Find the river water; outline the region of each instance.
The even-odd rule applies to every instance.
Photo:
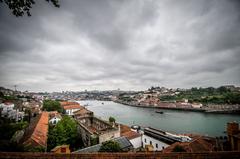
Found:
[[[175,133],[194,133],[211,136],[220,136],[227,135],[223,132],[226,131],[226,126],[227,122],[235,121],[240,122],[240,115],[213,114],[209,114],[198,112],[192,112],[172,110],[162,110],[165,114],[154,113],[158,109],[152,108],[141,108],[128,106],[110,101],[97,101],[91,100],[93,101],[79,101],[80,105],[84,105],[88,104],[86,108],[94,112],[95,116],[99,117],[106,120],[111,116],[115,118],[117,122],[125,124],[130,126],[136,124],[144,127],[148,127],[148,126]]]

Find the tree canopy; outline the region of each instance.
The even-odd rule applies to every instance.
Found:
[[[55,127],[49,126],[48,141],[48,152],[56,146],[65,144],[70,145],[71,150],[72,149],[75,149],[80,147],[82,146],[82,142],[79,133],[78,135],[77,125],[76,121],[73,119],[67,116],[64,116],[62,120],[58,122],[56,126]]]
[[[115,142],[117,141],[110,140],[109,141],[103,142],[101,146],[99,151],[102,152],[121,152],[121,148],[119,144],[120,143]]]
[[[109,118],[109,122],[111,123],[115,123],[115,118],[111,116]]]
[[[48,111],[57,111],[61,113],[63,112],[63,108],[61,106],[59,101],[49,100],[44,100],[43,103],[43,108],[41,109]]]
[[[0,3],[5,3],[12,12],[12,14],[16,16],[16,17],[23,16],[25,14],[29,15],[27,16],[31,16],[31,15],[30,11],[32,7],[35,3],[35,0],[0,0]],[[56,7],[60,7],[59,2],[58,0],[46,0],[46,1],[51,3]]]

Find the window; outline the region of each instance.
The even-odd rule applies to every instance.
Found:
[[[152,145],[152,141],[150,141],[150,145]]]
[[[158,148],[158,144],[156,142],[156,148]]]
[[[146,138],[144,139],[145,143],[147,143]]]
[[[164,146],[162,146],[162,149],[164,149]]]

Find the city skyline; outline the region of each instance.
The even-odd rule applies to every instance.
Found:
[[[31,11],[33,16],[14,17],[5,5],[0,5],[0,59],[1,64],[0,73],[0,85],[12,89],[16,84],[19,90],[40,91],[65,91],[70,90],[74,91],[85,90],[115,90],[119,88],[123,90],[145,90],[152,86],[164,86],[170,88],[184,88],[229,85],[240,86],[240,67],[239,63],[240,57],[240,14],[239,9],[240,5],[239,1],[199,1],[195,0],[189,1],[109,1],[60,1],[60,8],[55,8],[45,2],[36,2]]]

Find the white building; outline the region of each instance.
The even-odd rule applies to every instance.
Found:
[[[141,148],[142,146],[142,136],[141,135],[134,137],[129,139],[129,140],[133,146],[133,148],[138,149],[136,148]]]
[[[66,112],[67,115],[74,115],[73,112],[80,110],[81,106],[75,106],[77,107],[72,107],[64,108]]]
[[[144,148],[149,145],[152,145],[154,151],[160,151],[172,144],[176,142],[187,142],[191,141],[191,138],[187,136],[171,134],[171,133],[166,132],[156,129],[149,127],[144,129],[144,133],[142,137],[142,141],[143,145]]]
[[[50,119],[49,122],[50,123],[54,125],[58,123],[58,122],[62,119],[58,117],[54,117]]]
[[[12,103],[1,103],[0,105],[0,109],[2,109],[1,116],[4,117],[18,121],[22,120],[24,117],[25,112],[24,114],[24,112],[20,112],[18,109],[14,109],[14,104]]]
[[[12,111],[14,107],[14,104],[12,103],[1,103],[0,106],[1,110],[2,108],[1,116],[4,117],[8,117],[8,112]]]
[[[62,118],[62,116],[56,111],[50,111],[49,114],[49,123],[53,125],[56,125]]]
[[[143,135],[142,140],[144,149],[147,145],[152,145],[155,152],[156,151],[160,151],[169,146],[170,145],[166,143],[152,137],[147,135]]]
[[[63,108],[64,109],[66,114],[71,116],[75,114],[72,113],[79,110],[82,108],[83,108],[79,103],[75,102],[61,102],[61,104]]]

